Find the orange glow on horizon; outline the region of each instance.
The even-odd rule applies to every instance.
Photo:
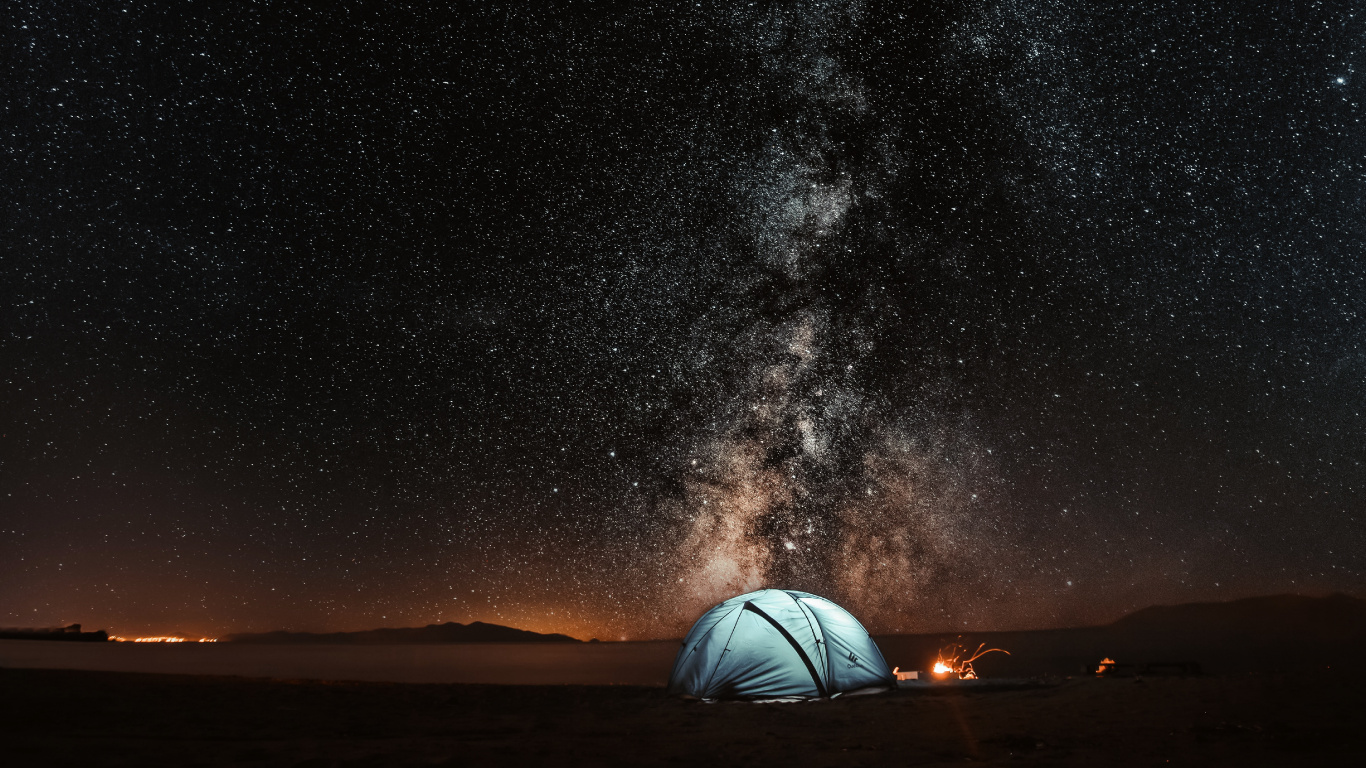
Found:
[[[205,643],[210,643],[217,642],[217,638],[189,638],[177,636],[124,637],[111,635],[109,641],[120,642],[147,643],[182,643],[186,642]]]

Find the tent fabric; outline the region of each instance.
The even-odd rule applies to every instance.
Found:
[[[895,686],[895,679],[871,636],[851,614],[827,598],[799,591],[767,589],[733,597],[711,608],[696,622],[682,643],[670,676],[668,693],[706,699],[826,698],[870,687]]]

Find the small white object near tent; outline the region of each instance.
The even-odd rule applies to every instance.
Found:
[[[895,687],[895,678],[868,632],[851,614],[830,600],[809,593],[788,590],[766,589],[734,597],[714,606],[696,622],[684,640],[670,675],[668,693],[706,699],[826,698],[871,689]]]

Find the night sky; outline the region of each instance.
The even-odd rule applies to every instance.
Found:
[[[1035,628],[1105,622],[1144,605],[1288,592],[1366,592],[1366,17],[1344,2],[832,2],[18,3],[4,17],[0,173],[0,627],[80,623],[122,634],[355,629],[478,620],[603,639],[678,637],[707,605],[759,585],[806,589],[839,600],[874,631]]]

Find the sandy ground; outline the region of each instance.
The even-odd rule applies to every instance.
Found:
[[[0,753],[15,765],[180,765],[365,766],[398,765],[690,765],[779,764],[801,766],[920,765],[979,763],[1036,766],[1281,766],[1366,764],[1366,707],[1361,693],[1366,677],[1322,671],[1308,674],[1129,679],[1060,679],[1036,688],[987,691],[900,691],[874,696],[800,704],[705,704],[668,698],[660,688],[643,686],[517,686],[291,681],[221,677],[6,668],[0,670]]]

